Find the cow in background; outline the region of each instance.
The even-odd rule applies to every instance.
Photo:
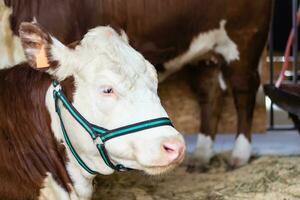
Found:
[[[1,20],[5,24],[9,24],[12,30],[2,30],[11,33],[11,42],[6,46],[8,57],[12,58],[10,64],[22,60],[22,54],[15,56],[19,46],[17,30],[21,22],[35,19],[50,31],[56,37],[66,44],[81,39],[88,29],[100,25],[109,25],[115,28],[127,38],[132,46],[140,52],[162,73],[161,78],[162,79],[186,66],[192,66],[191,72],[192,86],[198,95],[201,106],[202,125],[198,136],[197,149],[195,153],[202,163],[208,163],[213,155],[213,142],[217,129],[217,125],[220,113],[220,94],[223,89],[228,88],[232,90],[238,118],[237,136],[231,159],[231,164],[237,167],[247,163],[251,154],[251,129],[256,93],[260,82],[257,68],[259,59],[267,38],[269,21],[271,14],[271,0],[260,1],[208,0],[166,0],[162,1],[156,0],[130,0],[126,1],[116,0],[88,0],[84,1],[70,0],[46,0],[39,2],[31,0],[4,0],[5,5],[8,9],[7,14],[9,21]]]

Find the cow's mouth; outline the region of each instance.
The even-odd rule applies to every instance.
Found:
[[[178,164],[169,164],[171,165],[163,166],[159,166],[145,167],[143,170],[146,174],[151,175],[159,175],[164,174],[173,170]]]
[[[177,159],[172,162],[165,165],[141,165],[143,169],[143,170],[146,174],[153,175],[158,175],[166,173],[171,171],[181,163],[184,159],[184,154],[181,154]]]

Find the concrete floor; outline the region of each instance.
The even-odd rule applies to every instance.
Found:
[[[254,155],[300,155],[300,136],[297,130],[293,131],[269,131],[265,134],[253,134],[252,151]],[[233,147],[235,138],[235,134],[218,134],[214,146],[215,153],[218,153],[231,150]],[[275,105],[274,106],[274,125],[282,127],[293,127],[293,123],[288,116],[287,112],[283,111],[282,109]],[[269,98],[264,95],[262,88],[260,88],[257,95],[257,104],[265,104],[268,118],[267,122],[269,125],[269,111],[271,102]],[[196,134],[194,135],[190,135],[184,136],[187,144],[187,152],[192,153],[196,146],[196,142],[197,138]]]
[[[253,139],[252,143],[253,147],[253,154],[258,155],[300,155],[300,134],[296,131],[272,131],[265,134],[253,134]],[[225,151],[231,150],[233,148],[235,136],[234,134],[218,134],[214,146],[215,153],[219,153]],[[196,146],[197,135],[189,135],[185,137],[187,145],[187,149],[188,153],[193,152]]]

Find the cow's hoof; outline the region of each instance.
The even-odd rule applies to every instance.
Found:
[[[201,162],[202,161],[196,158],[190,158],[189,160],[188,158],[188,162],[186,170],[189,173],[199,172],[201,173],[206,172],[208,171],[210,167],[209,168],[209,163],[205,163]]]
[[[205,164],[205,165],[209,163],[214,154],[213,149],[213,141],[210,136],[207,136],[201,133],[199,135],[198,133],[197,144],[196,149],[194,153],[194,157],[198,159],[201,164]]]
[[[208,170],[208,166],[210,162],[210,161],[214,154],[213,151],[213,141],[210,136],[205,136],[205,135],[200,133],[199,135],[198,133],[197,144],[196,149],[191,159],[189,159],[189,162],[187,170],[189,172],[198,171],[200,170],[201,172],[206,171]]]
[[[249,160],[251,155],[251,144],[247,138],[242,134],[240,134],[236,140],[235,143],[234,149],[233,149],[231,157],[230,162],[231,167],[236,168],[240,167],[248,163]]]

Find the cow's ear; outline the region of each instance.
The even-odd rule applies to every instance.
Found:
[[[23,22],[20,26],[19,33],[21,41],[24,51],[25,55],[30,66],[36,69],[46,69],[48,68],[54,63],[51,56],[50,51],[50,47],[52,43],[52,40],[49,34],[40,27],[37,23],[33,23]]]

